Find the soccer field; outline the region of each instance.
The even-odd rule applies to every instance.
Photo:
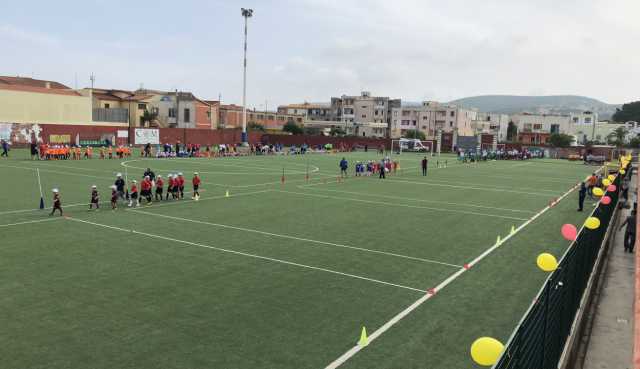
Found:
[[[375,177],[352,177],[355,160],[381,159],[374,153],[327,154],[226,158],[29,161],[25,151],[13,150],[10,160],[0,160],[0,175],[4,188],[0,193],[0,280],[1,311],[0,357],[5,368],[163,368],[298,368],[360,368],[413,368],[446,369],[476,368],[469,356],[469,345],[480,336],[493,336],[505,343],[547,276],[535,266],[536,255],[547,251],[560,258],[569,244],[559,235],[562,223],[582,224],[591,209],[591,202],[584,213],[576,213],[577,193],[571,189],[595,169],[579,163],[555,160],[501,161],[461,165],[451,156],[431,158],[428,177],[420,175],[420,155],[400,154],[400,170],[383,181]],[[164,177],[169,173],[184,172],[188,184],[195,170],[202,176],[201,200],[166,201],[112,211],[108,202],[117,171],[139,180],[147,166]],[[65,217],[49,217],[48,210],[37,210],[40,197],[35,168],[39,168],[46,206],[51,206],[51,188],[60,188]],[[87,211],[91,187],[97,184],[103,202],[100,211]],[[349,179],[338,181],[338,162],[344,155],[349,161]],[[363,326],[368,330],[369,345],[357,346]],[[449,162],[447,168],[436,168],[436,160]],[[552,199],[561,199],[554,207],[547,207]]]

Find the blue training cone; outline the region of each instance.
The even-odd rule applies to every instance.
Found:
[[[39,207],[41,210],[45,208],[44,201],[43,197],[40,198],[40,203]]]

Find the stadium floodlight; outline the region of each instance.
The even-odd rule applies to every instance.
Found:
[[[247,42],[248,18],[253,17],[253,9],[249,9],[241,8],[241,13],[244,18],[244,53],[243,76],[243,97],[242,101],[243,109],[242,134],[242,143],[246,145],[248,141],[247,132],[247,116],[246,93],[247,64]]]

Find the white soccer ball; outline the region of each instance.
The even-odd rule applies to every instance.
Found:
[[[387,168],[383,169],[386,171],[384,172],[389,172],[389,169]]]

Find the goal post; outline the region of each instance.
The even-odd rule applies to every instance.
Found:
[[[494,144],[490,143],[483,143],[482,142],[481,147],[482,150],[493,151],[493,148]],[[506,147],[506,144],[496,144],[496,150],[499,151],[505,151]]]
[[[400,155],[404,153],[417,153],[423,155],[435,156],[436,142],[437,141],[433,140],[405,139],[395,139],[391,141],[391,155]]]

